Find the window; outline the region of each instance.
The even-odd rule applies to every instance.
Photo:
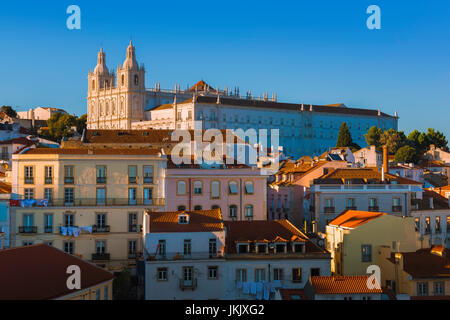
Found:
[[[420,218],[418,217],[416,218],[415,219],[415,227],[416,231],[419,231],[420,227]]]
[[[137,246],[137,241],[135,240],[128,240],[128,257],[131,258],[136,258]]]
[[[106,203],[106,188],[96,188],[96,204],[99,205],[105,205]]]
[[[96,254],[101,255],[105,254],[106,252],[106,241],[104,240],[98,240],[96,241],[95,242],[96,250]]]
[[[143,169],[144,179],[144,183],[153,183],[153,166],[144,166]]]
[[[202,206],[200,205],[196,205],[195,207],[194,205],[194,210],[202,210]]]
[[[67,227],[74,227],[74,218],[75,218],[74,214],[64,214],[64,226]]]
[[[96,181],[97,184],[102,184],[106,183],[106,166],[102,165],[101,166],[97,166]]]
[[[49,204],[51,205],[53,201],[53,188],[44,188],[44,199],[46,199],[48,203]]]
[[[441,296],[445,295],[445,282],[434,282],[433,285],[434,291],[434,295],[437,296]]]
[[[265,281],[265,269],[262,269],[258,268],[256,269],[255,270],[255,282],[258,282]]]
[[[159,240],[158,243],[158,255],[162,257],[165,257],[166,255],[166,241],[164,240]]]
[[[202,182],[200,181],[195,181],[194,184],[194,194],[199,195],[203,194],[202,193]]]
[[[274,268],[273,271],[273,280],[277,281],[277,280],[279,281],[284,280],[284,272],[282,268]]]
[[[230,205],[229,210],[229,217],[232,218],[236,218],[237,216],[237,206],[235,205]]]
[[[160,281],[167,281],[168,279],[168,268],[164,267],[165,268],[157,268],[157,280]]]
[[[33,245],[33,241],[23,241],[23,246],[28,246]]]
[[[53,214],[45,214],[44,217],[44,232],[47,233],[52,233],[53,231]]]
[[[286,247],[286,245],[284,244],[276,244],[275,247],[275,252],[278,253],[285,253]]]
[[[34,199],[34,189],[32,188],[25,188],[24,191],[24,199]]]
[[[294,253],[304,253],[305,251],[305,244],[295,243],[294,246]]]
[[[193,267],[183,267],[182,269],[183,275],[183,279],[185,283],[185,284],[190,285],[192,280],[193,280]]]
[[[430,221],[430,217],[425,217],[425,233],[429,233],[431,232]]]
[[[104,213],[100,213],[96,214],[96,227],[99,228],[105,228],[106,226],[106,214]]]
[[[137,183],[137,166],[129,166],[128,169],[128,177],[129,183]]]
[[[129,213],[128,216],[128,231],[131,232],[136,232],[137,230],[137,213]]]
[[[310,272],[310,276],[320,276],[320,268],[311,268]]]
[[[153,204],[152,203],[153,195],[153,188],[144,188],[144,204],[149,205]]]
[[[208,279],[214,280],[218,279],[218,267],[216,266],[208,266]]]
[[[440,217],[438,216],[436,216],[435,219],[435,233],[440,233],[441,231],[440,221]]]
[[[125,80],[124,76],[122,73],[121,80],[121,85],[124,86]]]
[[[229,193],[233,195],[236,194],[238,194],[238,187],[236,182],[232,181],[229,184]]]
[[[74,242],[72,241],[64,241],[63,245],[64,251],[65,252],[73,255],[74,253]]]
[[[96,300],[100,300],[101,290],[100,289],[96,289]]]
[[[128,204],[131,205],[135,205],[137,204],[136,197],[137,193],[137,189],[135,188],[129,188],[128,191]]]
[[[74,167],[71,165],[68,165],[64,166],[64,183],[67,184],[73,184],[74,182]]]
[[[253,219],[253,205],[246,205],[245,208],[245,217],[249,220]]]
[[[109,298],[109,288],[110,287],[106,286],[104,288],[104,300],[108,300]]]
[[[64,188],[64,201],[65,205],[73,205],[74,203],[74,189],[72,188]]]
[[[377,198],[369,198],[369,211],[373,211],[378,210],[378,205]]]
[[[257,253],[266,253],[267,251],[267,244],[258,244],[256,245]]]
[[[139,83],[139,79],[138,75],[135,75],[134,78],[134,84],[137,86]]]
[[[372,249],[371,245],[361,245],[361,261],[364,262],[371,262],[372,260]]]
[[[217,253],[217,242],[215,238],[211,239],[209,239],[209,258],[216,257]]]
[[[9,159],[8,147],[2,147],[1,160],[3,160],[8,161]]]
[[[177,207],[177,211],[185,211],[186,209],[187,208],[183,205],[181,205]]]
[[[239,282],[246,282],[247,280],[247,270],[245,269],[236,269],[236,281]]]
[[[27,233],[36,232],[32,229],[34,229],[34,214],[24,214],[23,217],[23,225],[24,233]]]
[[[220,209],[220,206],[218,205],[213,205],[212,204],[211,209]]]
[[[347,208],[356,208],[356,203],[354,198],[348,198],[347,201]]]
[[[426,282],[418,282],[417,285],[417,295],[420,296],[428,296],[428,283]]]
[[[185,195],[186,193],[186,182],[184,181],[178,181],[177,184],[177,195]]]
[[[211,186],[211,198],[214,199],[219,199],[220,197],[220,182],[218,181],[212,181]]]
[[[33,166],[25,166],[24,169],[24,175],[25,179],[24,183],[27,184],[33,184],[34,182],[34,170]]]
[[[203,112],[201,111],[199,111],[197,115],[197,120],[203,120]]]
[[[45,166],[44,169],[44,183],[47,184],[52,184],[53,182],[52,177],[53,179],[53,167],[49,166]]]
[[[447,222],[447,227],[446,230],[447,228],[447,233],[450,233],[450,216],[447,216],[446,220]]]
[[[301,283],[302,281],[302,269],[300,268],[293,268],[292,271],[292,282],[297,283]]]
[[[185,239],[184,241],[184,245],[183,254],[186,255],[191,255],[192,244],[190,239]]]
[[[248,253],[248,248],[249,250],[248,246],[249,248],[248,244],[238,244],[238,252],[239,254],[243,254]]]
[[[247,181],[246,183],[245,181],[245,186],[246,194],[254,194],[254,190],[253,183],[249,181]]]

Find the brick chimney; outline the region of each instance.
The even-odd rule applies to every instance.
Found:
[[[387,174],[389,173],[389,165],[388,154],[388,150],[386,145],[384,145],[383,148],[383,163],[384,173]]]

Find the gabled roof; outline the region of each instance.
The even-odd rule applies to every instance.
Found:
[[[200,80],[193,86],[189,88],[189,91],[203,91],[207,89],[207,87],[209,91],[217,91],[203,80]]]
[[[190,232],[209,232],[224,231],[224,226],[221,211],[220,209],[213,209],[209,210],[184,211],[164,212],[149,212],[149,233],[155,233]],[[189,216],[189,222],[185,224],[178,223],[180,214],[185,214]]]
[[[368,275],[362,276],[311,276],[311,284],[314,289],[315,294],[375,294],[382,293],[382,289],[369,289],[367,285]]]
[[[386,213],[378,212],[373,212],[353,210],[346,210],[330,222],[329,221],[329,225],[342,227],[349,228],[355,228],[382,216],[386,215]]]
[[[113,274],[96,266],[76,257],[66,253],[56,248],[43,244],[34,245],[0,250],[0,300],[4,299],[13,300],[30,300],[53,299],[73,293],[77,291],[68,289],[66,283],[68,277],[67,268],[71,265],[76,265],[80,267],[81,271],[81,290],[114,279]]]
[[[433,246],[432,248],[420,249],[415,252],[401,252],[401,258],[403,261],[403,270],[415,278],[450,278],[450,249],[442,247],[437,248]],[[391,262],[395,264],[395,252],[392,252],[390,258],[387,259]]]

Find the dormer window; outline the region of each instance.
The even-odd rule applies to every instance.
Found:
[[[267,252],[267,244],[265,243],[258,243],[256,244],[257,252],[257,253],[262,254],[268,253]]]
[[[189,222],[189,215],[185,214],[180,214],[178,217],[178,223],[181,224],[188,224]]]
[[[238,250],[237,250],[239,254],[244,254],[249,252],[249,244],[238,244],[237,247]]]
[[[275,252],[278,253],[285,253],[286,251],[286,244],[282,243],[279,243],[275,245]]]
[[[293,246],[293,252],[296,253],[305,253],[305,244],[301,243],[294,243]]]

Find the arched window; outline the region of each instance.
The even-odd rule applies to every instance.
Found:
[[[134,84],[137,85],[139,84],[139,79],[138,75],[135,75],[134,78]]]
[[[229,193],[232,194],[238,194],[238,187],[236,182],[235,181],[231,181],[229,184]]]
[[[202,206],[200,205],[196,205],[195,207],[194,205],[194,210],[202,210]]]
[[[202,194],[202,182],[200,181],[195,181],[194,184],[194,194],[198,195]]]
[[[213,181],[211,184],[211,198],[214,199],[219,199],[220,197],[220,182],[218,181]]]
[[[94,91],[95,87],[95,80],[92,80],[92,88]]]
[[[220,209],[220,206],[218,205],[212,205],[211,209]]]
[[[252,219],[253,217],[253,205],[246,205],[245,208],[245,217],[248,219]]]
[[[245,184],[245,188],[246,194],[253,194],[254,192],[253,182],[249,181],[246,181]]]
[[[177,184],[177,195],[185,195],[186,193],[186,182],[184,181],[178,181]]]
[[[105,114],[108,115],[109,113],[109,104],[107,101],[105,104]]]
[[[179,205],[181,206],[178,206],[177,211],[185,211],[186,209],[187,208],[183,205]]]
[[[237,216],[237,206],[235,205],[230,205],[229,208],[229,217],[232,218],[236,218]]]
[[[124,76],[122,73],[121,80],[121,85],[124,86],[125,80]]]
[[[115,103],[113,100],[112,105],[112,114],[114,115],[116,112],[115,107]]]

